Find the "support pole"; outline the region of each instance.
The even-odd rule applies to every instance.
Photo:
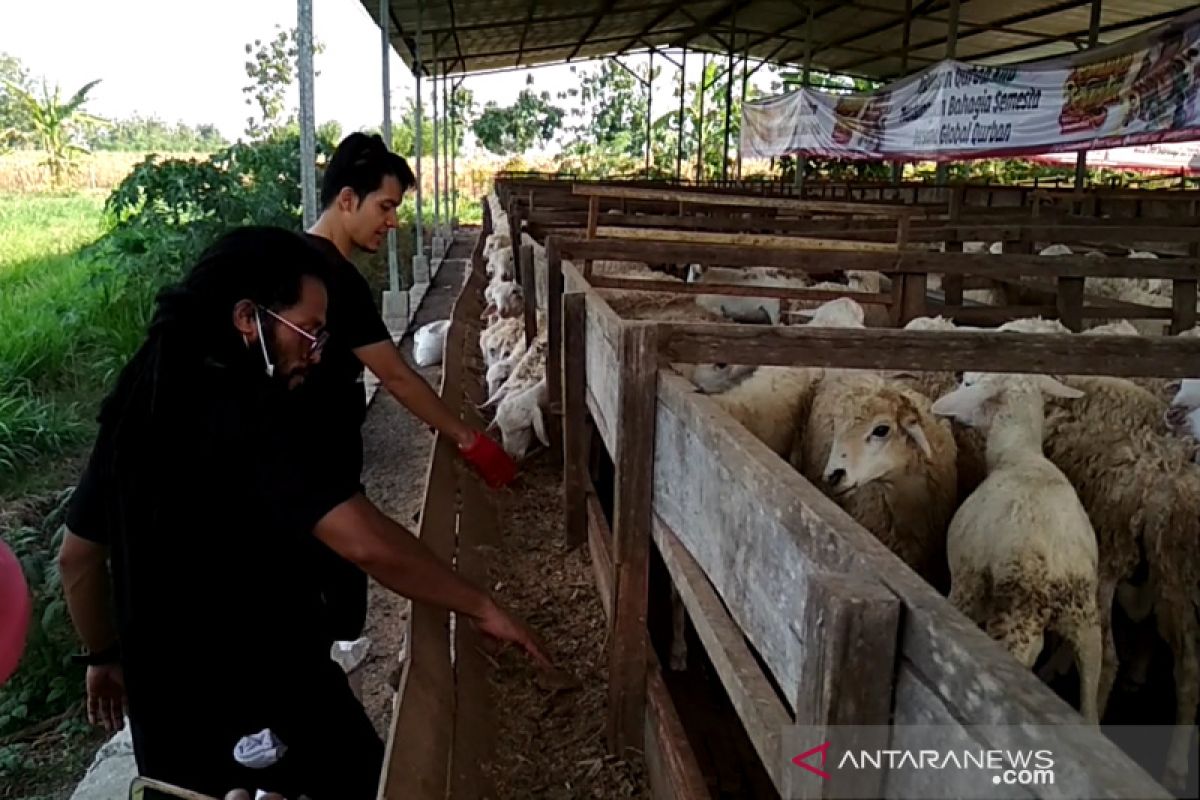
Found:
[[[676,180],[681,182],[682,176],[683,144],[684,138],[684,116],[686,92],[686,60],[687,50],[686,45],[683,49],[680,70],[679,88],[680,96],[678,123],[677,156]]]
[[[749,74],[749,48],[748,45],[743,57],[743,71],[740,96],[742,113],[743,117],[746,101],[746,96]],[[740,182],[743,176],[743,162],[742,151],[740,145],[740,136],[737,145],[737,177]]]
[[[453,129],[452,109],[453,105],[452,86],[446,67],[443,63],[443,111],[442,156],[443,184],[443,207],[445,227],[445,233],[449,238],[447,242],[447,248],[453,240],[453,219],[450,212],[451,178],[450,173],[450,142],[453,135]]]
[[[945,58],[949,60],[956,58],[960,0],[950,0],[949,8],[948,27]],[[936,184],[945,185],[948,180],[948,163],[944,161],[939,161],[936,170]]]
[[[1099,29],[1101,21],[1102,0],[1092,0],[1089,30],[1088,46],[1089,50],[1095,47],[1098,41]],[[1076,191],[1081,191],[1084,187],[1086,181],[1087,159],[1087,150],[1082,150],[1077,153],[1074,187]]]
[[[439,248],[436,243],[440,237],[441,227],[440,170],[439,135],[445,133],[439,130],[439,103],[436,37],[435,33],[434,39],[431,82],[432,98],[432,147],[434,176],[434,191],[433,195],[434,217],[434,233],[435,249]],[[439,254],[433,253],[435,258]]]
[[[452,83],[452,97],[454,113],[453,135],[450,146],[450,162],[452,194],[451,192],[452,218],[457,219],[457,200],[458,196],[457,187],[457,151],[459,144],[457,109],[457,92],[462,84],[462,80]]]
[[[905,11],[902,38],[902,44],[900,78],[907,76],[908,70],[911,33],[912,0],[905,0]],[[902,182],[904,161],[898,159],[893,162],[893,184],[898,185]]]
[[[806,18],[805,39],[805,51],[802,78],[801,92],[806,91],[809,86],[812,60],[813,12],[812,1],[807,2],[808,13]],[[798,155],[796,159],[794,181],[799,197],[804,198],[804,177],[807,167],[807,156]]]
[[[721,161],[721,176],[723,182],[728,180],[728,153],[731,128],[732,94],[734,67],[734,39],[736,35],[736,12],[737,8],[735,3],[730,25],[730,37],[728,53],[728,63],[726,72],[725,111],[723,145]]]
[[[647,96],[646,144],[645,153],[646,164],[645,165],[647,179],[651,178],[652,152],[652,110],[653,106],[652,102],[653,98],[652,92],[653,86],[653,68],[654,52],[650,51],[648,58],[648,73],[645,85]]]
[[[413,70],[415,81],[415,126],[414,145],[416,188],[415,227],[416,240],[413,267],[413,280],[415,284],[427,283],[429,279],[429,268],[423,247],[423,212],[422,167],[423,145],[422,139],[423,117],[421,78],[424,69],[422,59],[421,46],[424,0],[418,0],[418,10],[414,54]]]
[[[387,251],[389,287],[383,294],[382,315],[390,331],[402,331],[407,327],[408,317],[408,294],[401,291],[396,228],[389,228],[387,235]],[[380,0],[379,14],[381,37],[383,108],[382,135],[388,149],[392,148],[392,133],[390,75],[390,15],[389,0]]]
[[[316,152],[315,129],[312,12],[312,0],[298,0],[297,7],[299,40],[298,44],[300,146],[303,217],[303,225],[306,230],[314,224],[317,218],[316,175],[315,168]]]
[[[706,52],[702,59],[702,74],[698,84],[700,91],[697,133],[697,182],[704,181],[704,104],[706,91],[708,87],[707,78],[708,55]]]

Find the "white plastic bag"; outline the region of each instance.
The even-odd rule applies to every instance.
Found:
[[[419,366],[426,367],[441,363],[443,358],[446,334],[449,326],[449,320],[441,320],[426,324],[416,331],[414,335],[414,359]]]

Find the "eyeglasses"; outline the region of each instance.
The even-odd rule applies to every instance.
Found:
[[[278,314],[259,304],[257,307],[277,320],[306,338],[310,341],[309,355],[313,356],[320,352],[328,340],[329,336],[328,331],[322,331],[316,335],[311,334]]]

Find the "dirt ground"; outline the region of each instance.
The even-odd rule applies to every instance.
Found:
[[[494,594],[539,633],[566,678],[543,675],[524,657],[510,650],[497,657],[490,681],[498,719],[495,762],[483,766],[494,782],[499,800],[650,797],[642,763],[626,763],[606,756],[604,730],[606,715],[606,621],[593,581],[586,548],[567,552],[563,545],[561,473],[543,451],[523,463],[521,478],[498,496],[501,539],[492,570]],[[413,526],[420,508],[432,436],[429,430],[405,411],[384,391],[375,396],[365,424],[365,483],[371,498],[396,519]],[[386,737],[394,698],[392,683],[401,646],[399,627],[407,612],[407,602],[372,584],[368,629],[372,642],[363,677],[363,702],[381,735]],[[419,314],[417,324],[448,317],[465,270],[451,262],[440,272]],[[433,367],[422,373],[436,387],[441,371]],[[468,244],[462,241],[451,254],[465,256]],[[411,340],[406,338],[401,347],[411,357]]]

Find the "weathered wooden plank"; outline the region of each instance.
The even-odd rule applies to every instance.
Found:
[[[1197,319],[1196,307],[1198,282],[1194,280],[1174,280],[1172,290],[1172,333],[1177,334],[1195,327]]]
[[[547,246],[548,273],[547,280],[547,336],[548,342],[546,370],[550,417],[548,431],[549,449],[556,462],[562,459],[562,429],[563,407],[562,382],[563,369],[562,352],[562,307],[563,285],[562,260],[557,248],[557,240],[551,240]]]
[[[654,540],[702,644],[759,756],[777,787],[783,785],[779,759],[780,737],[785,727],[793,723],[792,717],[747,645],[744,637],[700,567],[672,531],[655,515],[653,526]]]
[[[587,317],[587,301],[584,293],[563,294],[564,391],[564,496],[566,545],[571,548],[585,542],[587,534],[586,501],[587,449],[590,438],[586,423],[587,411],[586,395],[587,389],[586,333]]]
[[[1096,259],[1080,255],[1048,257],[1019,253],[996,255],[907,251],[903,252],[808,251],[769,247],[751,248],[732,245],[671,242],[642,242],[613,239],[586,240],[565,237],[558,239],[563,258],[589,259],[638,260],[660,263],[695,263],[730,266],[770,266],[784,268],[802,268],[796,260],[809,252],[819,257],[825,271],[848,269],[867,269],[889,273],[959,274],[1003,278],[1076,276],[1133,278],[1200,279],[1200,258],[1153,259]]]
[[[489,771],[484,768],[494,757],[498,718],[489,678],[489,663],[483,652],[482,636],[464,619],[456,616],[455,634],[455,685],[454,738],[448,797],[469,799],[494,797],[494,787]],[[500,542],[496,511],[490,495],[475,476],[460,465],[458,475],[462,504],[455,568],[461,576],[479,586],[492,586],[488,566],[488,559],[481,548],[493,548]]]
[[[1200,339],[1182,339],[1171,337],[1088,337],[1065,334],[1033,334],[981,331],[904,331],[876,328],[856,330],[789,326],[753,326],[717,323],[658,323],[659,341],[665,359],[671,362],[814,366],[873,369],[1019,372],[1164,377],[1187,377],[1195,372],[1200,353]]]
[[[612,620],[613,608],[613,564],[611,552],[610,531],[605,519],[603,510],[592,486],[589,481],[586,504],[589,552],[598,593],[608,619]]]
[[[450,659],[447,611],[416,602],[411,608],[408,633],[408,657],[403,667],[386,748],[384,773],[381,782],[381,797],[390,800],[444,798],[452,750],[454,713],[454,676]],[[438,432],[430,457],[419,535],[429,549],[448,564],[453,559],[457,485],[455,479],[456,449],[451,441]],[[450,397],[461,388],[463,327],[454,325],[448,330],[441,386],[442,398]]]
[[[894,697],[893,724],[897,726],[924,726],[925,733],[919,745],[937,748],[942,752],[976,751],[990,748],[990,744],[976,737],[945,707],[944,702],[925,682],[906,660],[901,660],[896,679]],[[906,800],[937,795],[954,797],[955,787],[962,798],[979,793],[979,774],[964,770],[925,770],[901,768],[888,771],[882,796],[888,800]],[[1033,793],[1025,787],[999,785],[988,790],[990,795],[998,800],[1034,797]]]
[[[708,800],[711,796],[661,674],[661,669],[654,658],[647,675],[647,709],[644,726],[644,749],[648,775],[653,797],[657,800]]]
[[[617,468],[614,507],[614,612],[611,628],[609,670],[608,740],[611,754],[622,756],[628,748],[638,749],[643,743],[647,652],[645,635],[648,595],[648,560],[651,519],[651,481],[653,476],[656,387],[658,376],[658,351],[653,324],[635,322],[624,325],[619,342],[618,398],[615,464]]]
[[[617,450],[617,383],[619,376],[618,356],[613,339],[605,335],[605,329],[600,320],[606,318],[603,309],[608,307],[602,300],[587,299],[587,322],[585,333],[586,394],[588,407],[603,442],[610,455],[615,457]]]
[[[537,297],[533,247],[527,244],[520,247],[519,278],[522,289],[524,309],[524,330],[526,347],[530,346],[537,334]]]
[[[1081,277],[1058,277],[1058,290],[1056,306],[1059,319],[1069,330],[1076,332],[1082,331],[1083,309],[1083,302],[1085,279]]]
[[[681,283],[669,281],[614,278],[594,275],[590,282],[593,288],[641,291],[656,291],[690,295],[717,295],[763,297],[825,301],[845,297],[867,305],[890,305],[891,295],[885,294],[851,291],[848,286],[846,292],[795,287],[710,283]]]
[[[886,204],[832,202],[801,200],[750,195],[732,195],[682,190],[665,190],[619,186],[593,186],[577,184],[572,188],[575,194],[588,196],[663,201],[705,205],[770,208],[782,211],[838,213],[853,215],[893,217],[912,214],[919,210],[911,206]]]
[[[819,571],[848,573],[879,581],[903,603],[904,624],[898,650],[933,689],[949,713],[972,724],[997,726],[988,739],[994,747],[1053,747],[1057,758],[1089,765],[1081,790],[1089,797],[1163,797],[1165,792],[1115,746],[1094,732],[1080,731],[1081,717],[936,592],[882,544],[727,415],[711,399],[698,393],[683,379],[665,372],[660,375],[653,509],[678,536],[720,594],[733,617],[764,660],[784,693],[800,687],[804,648],[799,621],[805,619],[809,577]]]
[[[886,749],[888,745],[893,681],[901,607],[900,600],[875,580],[848,575],[819,572],[809,576],[802,632],[805,660],[796,702],[796,723],[825,731],[834,726],[865,726],[848,737],[844,730],[839,733],[839,746],[852,750]],[[838,776],[838,792],[847,791],[858,797],[877,797],[882,793],[883,774],[862,770]],[[828,785],[802,779],[782,788],[784,797],[817,798],[827,795]],[[806,778],[788,769],[787,777]],[[817,741],[829,738],[818,732]]]
[[[604,238],[653,242],[677,242],[706,245],[728,245],[746,247],[771,247],[796,250],[840,251],[896,253],[898,249],[894,243],[882,242],[870,242],[853,239],[818,238],[752,233],[728,233],[658,228],[628,228],[608,226],[600,226],[597,230],[597,237]]]

